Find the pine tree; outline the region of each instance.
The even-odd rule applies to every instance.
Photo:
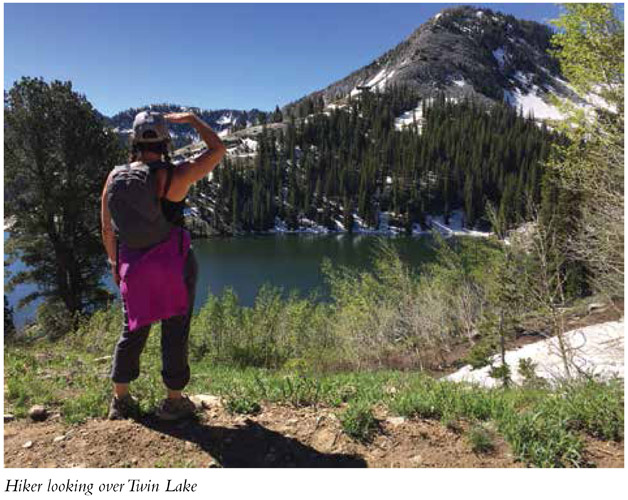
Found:
[[[58,303],[73,317],[105,302],[110,296],[102,285],[102,278],[108,267],[100,235],[100,196],[108,173],[115,165],[123,162],[123,153],[115,133],[109,129],[85,97],[74,92],[70,82],[55,81],[48,83],[42,79],[22,78],[5,95],[5,216],[15,216],[15,222],[6,249],[8,257],[18,255],[29,269],[12,276],[11,284],[34,283],[38,289],[23,299],[20,306],[43,296],[46,304]]]

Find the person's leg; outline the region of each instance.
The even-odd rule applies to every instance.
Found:
[[[128,318],[123,304],[124,325],[122,334],[115,348],[111,372],[111,377],[114,384],[113,389],[113,396],[110,403],[108,417],[111,420],[139,417],[139,406],[137,400],[129,394],[129,383],[138,377],[140,369],[139,363],[140,355],[146,343],[150,329],[150,325],[132,332],[128,331]]]
[[[189,304],[188,313],[184,316],[178,316],[166,319],[162,321],[161,347],[162,351],[162,377],[167,390],[167,398],[172,399],[181,399],[181,392],[190,380],[190,370],[188,362],[188,343],[191,319],[194,305],[195,293],[198,270],[198,264],[191,248],[184,267],[184,279],[187,287]]]
[[[132,332],[128,330],[128,319],[123,302],[123,316],[124,318],[123,331],[115,347],[111,372],[111,378],[114,384],[113,392],[115,396],[120,398],[126,396],[129,392],[129,383],[138,378],[140,371],[140,356],[145,346],[151,327],[150,325],[143,327]]]

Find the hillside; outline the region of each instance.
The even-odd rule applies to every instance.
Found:
[[[366,66],[355,71],[346,77],[286,107],[285,112],[309,106],[307,101],[322,102],[326,105],[366,91],[381,91],[390,86],[409,86],[425,99],[442,92],[454,98],[471,97],[491,101],[505,101],[514,106],[523,108],[524,113],[533,112],[537,118],[558,118],[560,113],[550,104],[550,96],[558,96],[580,101],[562,78],[557,62],[548,52],[552,31],[548,26],[520,19],[484,8],[480,9],[470,6],[447,8],[423,24],[405,40]]]
[[[5,415],[5,467],[156,467],[167,468],[190,467],[374,467],[447,468],[474,467],[623,467],[623,367],[609,383],[590,380],[550,388],[536,380],[519,378],[519,385],[509,391],[484,389],[443,381],[435,381],[421,372],[389,371],[325,374],[294,370],[271,371],[220,366],[210,360],[194,360],[191,370],[203,376],[194,377],[190,388],[199,411],[196,419],[173,423],[160,422],[151,411],[158,392],[158,351],[152,336],[136,394],[142,398],[144,410],[137,420],[109,422],[103,418],[109,393],[102,380],[108,374],[111,332],[107,332],[108,340],[88,347],[66,344],[52,348],[10,346],[5,356],[7,369],[5,407],[14,414]],[[26,408],[33,403],[44,404],[48,415],[43,422],[26,418]],[[608,312],[575,320],[586,324],[616,315]],[[37,367],[38,375],[17,376],[27,362]],[[617,324],[610,322],[584,328],[601,333]],[[508,356],[545,343],[525,341],[527,346],[508,352]],[[538,375],[557,381],[543,367],[539,364]],[[68,385],[74,388],[75,400],[67,400]]]
[[[542,167],[552,143],[551,120],[563,118],[552,98],[564,98],[579,106],[588,106],[562,78],[556,60],[549,53],[552,32],[549,27],[496,12],[467,6],[445,9],[375,61],[323,89],[286,106],[267,123],[223,135],[229,152],[223,166],[190,196],[192,226],[197,234],[236,234],[249,231],[308,232],[321,233],[351,231],[384,234],[421,234],[433,228],[436,219],[447,236],[461,229],[474,234],[490,229],[485,213],[487,202],[497,208],[507,228],[529,216],[523,200],[541,201]],[[194,144],[178,151],[179,160],[202,150],[202,144]]]

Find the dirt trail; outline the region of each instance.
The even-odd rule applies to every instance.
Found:
[[[490,454],[474,454],[462,433],[447,429],[438,422],[388,417],[382,412],[377,415],[381,423],[381,430],[371,444],[366,445],[356,442],[343,433],[334,410],[265,405],[258,416],[235,416],[228,413],[219,404],[204,410],[198,421],[166,424],[147,417],[140,421],[111,421],[94,419],[78,426],[64,426],[58,417],[42,423],[35,423],[25,420],[5,424],[5,467],[522,467],[513,458],[507,445],[498,439],[496,449]],[[599,467],[623,467],[623,448],[620,444],[591,442],[590,453]],[[31,440],[31,446],[24,447]]]

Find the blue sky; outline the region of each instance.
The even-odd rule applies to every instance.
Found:
[[[368,63],[407,37],[417,27],[449,4],[5,4],[5,90],[23,75],[72,81],[76,90],[85,94],[96,108],[107,115],[151,103],[168,102],[205,108],[273,109],[329,84]],[[479,4],[473,4],[541,22],[557,17],[560,8],[553,4]]]

